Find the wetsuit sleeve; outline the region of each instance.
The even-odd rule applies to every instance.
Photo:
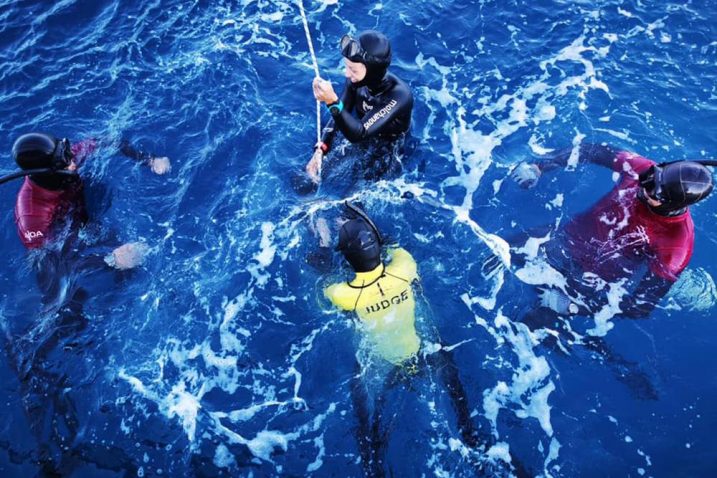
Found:
[[[71,149],[74,156],[77,164],[82,164],[86,158],[96,151],[98,147],[98,141],[93,138],[88,138],[90,139],[85,139],[76,143],[72,144]]]
[[[356,95],[356,88],[347,78],[344,90],[340,99],[344,106],[344,111],[352,112],[355,105]],[[332,117],[322,131],[322,137],[321,142],[326,145],[326,152],[328,152],[331,148],[335,135],[336,126],[334,118]]]
[[[358,142],[373,137],[382,133],[391,123],[396,118],[406,113],[411,111],[413,104],[412,94],[405,88],[397,86],[392,91],[385,93],[385,97],[384,101],[376,105],[372,111],[360,119],[353,117],[345,105],[344,109],[339,113],[332,112],[336,126],[350,142]]]
[[[603,145],[584,143],[580,145],[578,152],[577,162],[582,163],[592,163],[605,167],[621,174],[626,173],[637,175],[651,166],[656,163],[650,160],[638,155],[624,151],[617,150],[608,145]],[[541,171],[548,171],[553,169],[566,167],[570,162],[573,150],[573,148],[567,148],[542,158],[537,164]]]
[[[651,271],[649,271],[638,284],[630,296],[624,299],[621,304],[622,315],[631,318],[646,318],[652,311],[663,297],[669,290],[674,282],[658,276]]]
[[[119,149],[122,154],[127,157],[144,164],[149,165],[151,160],[154,156],[147,152],[136,149],[127,139],[122,139],[120,142]]]
[[[389,251],[389,255],[391,258],[391,262],[388,268],[391,273],[404,279],[409,282],[418,279],[417,266],[415,261],[411,255],[404,248],[398,248]]]
[[[619,151],[614,149],[608,145],[603,145],[587,143],[583,143],[579,146],[577,162],[583,163],[587,162],[597,164],[612,169],[616,169],[616,161]],[[547,156],[536,163],[542,171],[548,171],[554,169],[566,167],[569,163],[574,148],[566,148]]]

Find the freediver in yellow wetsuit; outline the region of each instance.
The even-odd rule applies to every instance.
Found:
[[[349,220],[341,226],[337,248],[355,271],[355,277],[350,281],[329,285],[323,293],[338,309],[356,313],[360,323],[360,329],[369,339],[376,354],[395,366],[385,381],[383,392],[376,397],[372,421],[370,417],[368,391],[360,373],[360,365],[351,383],[351,394],[359,424],[357,438],[365,476],[384,476],[383,456],[380,452],[385,446],[386,434],[381,432],[381,414],[386,390],[402,379],[410,378],[428,369],[437,374],[445,385],[457,417],[459,431],[465,444],[474,449],[489,446],[493,440],[491,435],[479,436],[471,420],[467,397],[451,353],[444,348],[428,353],[420,353],[421,341],[417,333],[415,322],[416,303],[412,285],[419,280],[416,262],[404,248],[388,248],[386,264],[381,260],[382,244],[380,233],[369,217],[359,208],[347,202]],[[483,467],[484,463],[477,463],[481,474],[489,471]],[[516,473],[522,477],[520,468]]]
[[[416,263],[410,254],[405,249],[397,248],[388,251],[389,264],[385,266],[380,260],[380,249],[378,258],[379,264],[367,271],[358,270],[374,265],[357,264],[356,275],[352,281],[329,286],[325,291],[325,295],[335,305],[343,310],[356,312],[360,320],[361,327],[371,339],[378,354],[388,361],[396,365],[416,355],[419,350],[420,342],[415,326],[415,301],[411,283],[418,279]]]

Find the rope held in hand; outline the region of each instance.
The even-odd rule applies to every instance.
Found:
[[[320,77],[318,66],[314,50],[311,36],[302,0],[297,0],[301,15],[309,49],[316,77]],[[317,137],[317,144],[321,142],[321,130],[320,103],[317,99],[316,104]]]

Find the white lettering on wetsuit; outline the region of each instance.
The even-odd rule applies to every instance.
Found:
[[[388,104],[373,115],[368,121],[363,124],[364,129],[368,129],[380,119],[390,113],[393,108],[397,105],[397,101],[393,98]]]
[[[29,241],[33,241],[31,240],[39,238],[44,237],[44,236],[41,231],[26,231],[23,236]]]
[[[377,312],[386,309],[392,305],[397,305],[407,300],[408,300],[408,288],[399,294],[388,299],[382,300],[372,305],[366,307],[366,313]]]

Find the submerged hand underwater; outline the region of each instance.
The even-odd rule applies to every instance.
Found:
[[[603,5],[379,4],[256,2],[212,5],[135,2],[125,4],[7,5],[1,52],[8,90],[0,96],[6,147],[15,162],[2,171],[0,195],[16,209],[6,216],[7,267],[0,278],[4,400],[0,471],[5,476],[579,476],[710,476],[710,440],[717,389],[701,372],[715,366],[712,311],[717,297],[711,255],[715,142],[709,115],[716,97],[711,31],[713,15],[707,4],[644,6],[637,2],[609,2]],[[321,107],[314,126],[314,101]]]

